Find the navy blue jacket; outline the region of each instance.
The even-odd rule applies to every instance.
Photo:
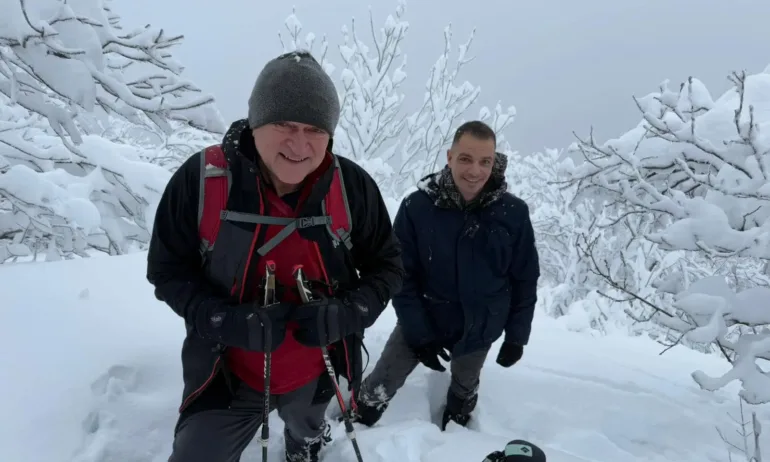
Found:
[[[405,273],[402,289],[393,299],[393,305],[407,341],[412,347],[436,342],[450,349],[455,357],[488,347],[505,333],[505,341],[521,345],[528,344],[536,300],[536,288],[540,272],[534,234],[526,202],[507,192],[504,180],[498,180],[499,192],[489,204],[464,210],[436,197],[435,182],[433,191],[424,180],[419,189],[405,198],[400,207],[394,222],[394,230],[402,245],[402,257]]]

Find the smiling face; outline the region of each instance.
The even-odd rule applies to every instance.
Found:
[[[469,202],[476,198],[483,189],[490,177],[494,164],[496,152],[495,140],[491,138],[485,139],[477,137],[467,132],[459,138],[447,152],[447,161],[457,188],[465,200]]]
[[[256,148],[262,161],[267,168],[278,194],[282,195],[297,189],[308,175],[318,168],[324,159],[330,137],[328,133],[314,126],[295,122],[279,122],[265,125],[252,130]]]

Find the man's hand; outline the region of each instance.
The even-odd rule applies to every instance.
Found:
[[[200,308],[196,321],[196,330],[202,337],[217,341],[227,346],[262,352],[271,352],[278,348],[285,338],[286,326],[293,304],[279,303],[264,307],[260,307],[255,304],[228,305],[214,304],[206,305],[205,303]]]
[[[368,308],[363,302],[346,298],[334,298],[320,297],[315,300],[296,306],[292,312],[291,319],[297,322],[299,328],[294,332],[294,336],[299,343],[309,347],[323,347],[333,344],[354,333],[362,331],[362,316],[366,316]]]
[[[438,358],[440,357],[446,361],[450,361],[451,359],[448,350],[440,346],[433,344],[429,344],[423,346],[411,348],[419,361],[424,365],[429,368],[439,372],[443,372],[447,369],[440,363]]]
[[[500,365],[506,368],[510,367],[520,360],[523,354],[523,347],[524,346],[508,342],[504,342],[501,346],[497,358],[496,362]]]

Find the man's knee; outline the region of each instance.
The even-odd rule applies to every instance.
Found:
[[[314,439],[323,432],[325,421],[325,412],[328,404],[315,404],[308,405],[303,408],[297,407],[288,412],[284,412],[282,418],[285,423],[285,430],[294,439],[298,442],[307,439]]]
[[[455,396],[463,400],[472,398],[477,394],[480,382],[481,373],[488,351],[489,350],[483,350],[464,356],[454,358],[451,365],[451,370],[452,378],[450,388]]]
[[[419,362],[411,348],[406,342],[400,325],[396,325],[389,338],[380,357],[377,362],[374,369],[370,375],[364,379],[359,395],[363,398],[379,401],[388,401],[404,384],[407,378],[415,369]]]
[[[214,438],[211,437],[203,439],[199,438],[185,438],[184,435],[179,435],[174,441],[172,449],[172,453],[167,462],[208,462],[212,461],[235,462],[239,460],[241,451],[236,452],[231,448],[226,447]]]
[[[480,374],[467,373],[453,373],[451,378],[450,389],[458,398],[465,399],[470,398],[477,394],[480,384]]]
[[[397,323],[394,328],[391,334],[386,342],[386,350],[396,351],[400,353],[403,352],[408,352],[412,357],[413,355],[412,350],[408,343],[404,332],[403,327],[400,323]]]
[[[216,430],[215,425],[206,418],[206,411],[186,418],[178,427],[173,443],[171,455],[168,462],[200,462],[217,460],[225,462],[236,461],[240,454],[235,452],[227,437]]]
[[[212,461],[237,462],[241,454],[253,438],[259,426],[259,420],[250,416],[239,415],[226,410],[201,411],[184,417],[178,424],[172,448],[172,453],[168,462],[207,462]]]
[[[325,412],[331,399],[335,394],[334,386],[328,375],[322,374],[317,380],[296,391],[280,397],[278,403],[278,412],[285,425],[286,439],[291,439],[298,443],[305,441],[315,440],[323,433],[325,424]]]

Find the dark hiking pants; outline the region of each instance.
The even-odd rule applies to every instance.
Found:
[[[189,415],[182,415],[177,425],[172,451],[169,462],[238,462],[242,453],[256,435],[262,422],[263,402],[264,395],[239,381],[229,405],[208,409],[199,410]],[[327,392],[319,401],[317,393],[319,379],[287,394],[271,396],[271,410],[275,409],[285,424],[284,434],[286,443],[287,460],[308,461],[318,460],[307,455],[308,451],[317,452],[326,433],[329,429],[325,419],[325,411],[331,397]]]
[[[386,343],[383,352],[371,374],[364,379],[357,398],[361,403],[373,407],[380,407],[391,400],[420,362],[405,341],[401,325],[397,324]],[[489,350],[488,348],[452,359],[450,363],[451,379],[448,395],[453,395],[460,402],[472,401],[476,396],[480,381],[480,374]]]

